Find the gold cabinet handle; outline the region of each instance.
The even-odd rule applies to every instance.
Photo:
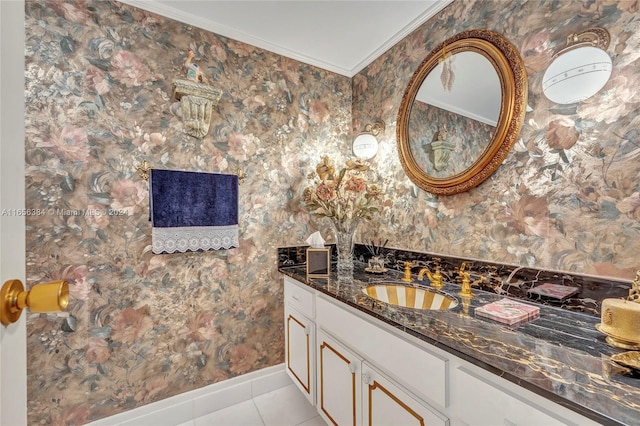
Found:
[[[17,321],[22,313],[22,310],[28,307],[32,312],[58,312],[66,309],[69,301],[69,287],[67,281],[56,281],[34,285],[29,291],[25,291],[21,280],[9,280],[5,282],[0,291],[0,322],[6,326]]]

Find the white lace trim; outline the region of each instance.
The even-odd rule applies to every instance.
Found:
[[[152,249],[153,253],[157,254],[205,250],[212,250],[229,249],[234,247],[238,247],[238,225],[232,225],[228,226],[190,227],[161,228],[157,227],[152,228]]]

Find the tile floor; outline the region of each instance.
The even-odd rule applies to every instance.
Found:
[[[252,399],[203,416],[182,424],[178,426],[326,426],[326,424],[318,414],[316,410],[304,397],[295,385],[291,384],[256,397]]]

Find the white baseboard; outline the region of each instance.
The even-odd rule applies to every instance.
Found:
[[[142,426],[146,425],[161,426],[171,426],[178,425],[219,410],[251,399],[255,397],[288,385],[292,383],[285,370],[284,363],[239,376],[198,389],[174,396],[121,413],[89,423],[90,426]]]

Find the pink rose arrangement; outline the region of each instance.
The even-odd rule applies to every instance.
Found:
[[[330,218],[338,225],[355,220],[370,220],[375,213],[379,212],[383,190],[376,184],[367,182],[367,172],[371,169],[367,165],[358,160],[348,160],[343,168],[337,174],[333,163],[326,155],[317,166],[315,170],[319,183],[315,176],[310,176],[315,180],[315,184],[306,188],[303,195],[303,200],[307,208],[314,214]]]

